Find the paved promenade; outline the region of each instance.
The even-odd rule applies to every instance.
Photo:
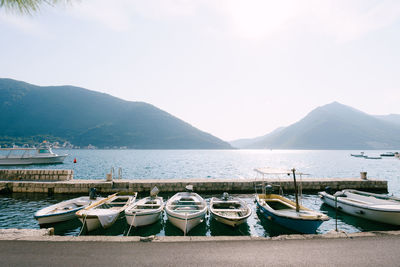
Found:
[[[0,240],[0,266],[139,266],[400,266],[400,235],[384,235],[349,238],[326,239],[264,240],[219,241],[175,242],[105,242],[83,241],[76,242],[56,241],[34,241],[12,240]]]

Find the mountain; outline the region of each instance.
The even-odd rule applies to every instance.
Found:
[[[391,114],[387,115],[375,115],[376,118],[384,120],[388,122],[398,124],[400,125],[400,114]]]
[[[67,140],[78,146],[86,146],[90,144],[99,147],[125,146],[129,148],[146,149],[228,149],[232,148],[229,144],[207,133],[200,131],[187,123],[147,103],[126,101],[106,94],[72,86],[37,86],[23,82],[10,79],[0,79],[0,141],[6,142],[10,140],[37,140],[44,137],[55,140]]]
[[[370,115],[363,112],[337,102],[316,108],[305,117],[299,121],[289,126],[266,135],[262,138],[255,138],[251,143],[249,139],[245,145],[238,148],[257,148],[280,149],[389,149],[400,148],[400,124],[382,117]],[[239,144],[235,141],[230,144]]]
[[[267,138],[268,138],[268,136],[277,134],[279,132],[285,128],[286,127],[279,127],[272,132],[262,136],[253,138],[246,138],[234,140],[229,142],[233,147],[240,148],[248,148],[252,146],[255,143],[262,141]]]

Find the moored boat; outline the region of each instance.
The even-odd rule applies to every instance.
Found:
[[[366,156],[363,158],[368,159],[382,159],[382,157],[378,156]]]
[[[225,192],[221,198],[217,198],[213,197],[210,201],[210,212],[214,219],[220,222],[230,226],[235,227],[247,221],[247,219],[252,213],[251,209],[242,199],[235,197],[231,197]]]
[[[135,227],[143,226],[152,224],[160,220],[163,210],[163,198],[158,196],[158,190],[155,186],[151,192],[150,196],[139,200],[130,205],[125,211],[125,217],[128,225]]]
[[[386,152],[379,155],[382,157],[395,157],[395,153],[393,152]]]
[[[192,229],[199,224],[204,221],[207,210],[207,203],[201,196],[196,193],[192,192],[193,188],[192,186],[187,186],[188,192],[181,192],[177,193],[168,200],[165,206],[165,210],[169,221],[178,228],[182,230],[185,235]]]
[[[283,195],[271,194],[272,186],[264,187],[264,179],[263,182],[263,190],[262,194],[256,194],[256,203],[262,215],[267,219],[284,227],[300,233],[310,234],[315,233],[318,227],[325,221],[329,220],[329,217],[319,212],[307,208],[299,204],[297,183],[296,180],[296,170],[294,169],[287,171],[277,171],[275,170],[271,172],[267,170],[260,169],[256,169],[257,172],[266,175],[293,175],[295,192],[295,202],[292,201],[282,196]],[[297,173],[301,175],[303,173]]]
[[[67,154],[59,155],[54,153],[51,149],[51,147],[47,147],[31,148],[0,148],[0,150],[7,151],[9,152],[5,155],[0,156],[0,165],[22,165],[43,164],[54,164],[63,163],[64,159],[68,156]],[[35,153],[30,153],[35,150]]]
[[[337,192],[333,195],[328,188],[327,190],[319,193],[321,200],[326,204],[342,212],[358,217],[378,222],[394,225],[400,225],[400,199],[395,197],[348,189]]]
[[[66,221],[73,219],[77,217],[76,212],[84,208],[97,201],[104,199],[105,198],[97,197],[91,198],[89,196],[85,197],[80,197],[64,201],[44,208],[38,211],[34,214],[34,218],[37,220],[40,225],[56,223]]]
[[[301,205],[298,206],[298,210],[296,210],[296,203],[282,196],[274,194],[256,194],[256,200],[257,206],[260,210],[261,214],[267,219],[282,226],[300,233],[311,234],[315,233],[318,227],[325,221],[329,220],[329,217],[321,213],[312,210],[305,207]]]
[[[78,211],[76,214],[81,222],[83,223],[83,227],[86,227],[87,231],[92,231],[100,227],[106,229],[113,225],[120,215],[122,215],[126,208],[134,202],[138,193],[133,194],[135,195],[121,195],[115,194],[111,195],[106,198],[96,202],[87,207],[83,209]]]
[[[364,152],[360,152],[360,154],[349,154],[353,157],[363,157],[361,158],[365,157],[365,156]]]

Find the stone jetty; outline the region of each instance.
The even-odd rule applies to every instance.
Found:
[[[205,193],[219,193],[224,191],[234,193],[253,193],[257,190],[260,193],[263,183],[263,179],[259,178],[254,178],[216,179],[210,178],[188,179],[116,179],[109,181],[105,179],[93,180],[73,179],[73,170],[0,170],[0,192],[36,193],[59,194],[57,193],[78,194],[87,194],[90,188],[95,187],[99,193],[132,192],[147,193],[156,185],[163,193],[173,193],[185,190],[186,185],[192,184],[196,192]],[[387,192],[387,181],[371,178],[366,179],[356,178],[311,178],[307,177],[301,179],[302,192],[315,192],[323,190],[328,186],[335,190],[339,190],[348,188],[360,190],[379,192]],[[284,178],[272,178],[264,179],[264,184],[270,184],[274,186],[281,186],[284,192],[294,192],[294,186],[293,181],[290,177]]]

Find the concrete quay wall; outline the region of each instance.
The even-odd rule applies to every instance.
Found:
[[[262,179],[167,179],[115,180],[111,181],[99,180],[77,180],[60,181],[0,181],[0,192],[44,193],[52,194],[55,193],[80,194],[88,194],[89,188],[95,187],[99,193],[108,194],[118,192],[135,192],[147,194],[156,185],[162,193],[173,193],[185,190],[185,186],[190,184],[194,186],[194,191],[200,193],[218,193],[222,192],[243,193],[254,193],[256,188],[258,192],[261,192],[262,184]],[[359,178],[302,178],[302,188],[303,192],[315,192],[322,191],[328,186],[335,190],[339,190],[348,188],[368,191],[381,192],[387,192],[387,181],[383,180],[373,179],[364,180]],[[278,186],[282,186],[284,193],[294,192],[294,185],[292,179],[267,179],[264,184],[270,184]]]
[[[0,172],[0,180],[29,181],[65,181],[73,179],[73,170],[57,170],[51,169],[53,170],[43,169],[2,169]]]

